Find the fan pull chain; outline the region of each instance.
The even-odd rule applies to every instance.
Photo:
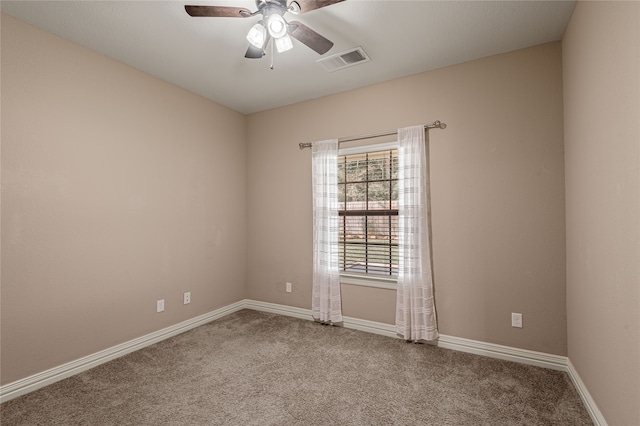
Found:
[[[271,55],[270,69],[273,70],[274,70],[274,43],[276,43],[272,40],[270,43]]]

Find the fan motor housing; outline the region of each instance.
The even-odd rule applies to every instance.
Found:
[[[260,12],[264,13],[264,12],[269,10],[271,8],[281,10],[280,14],[284,13],[287,9],[287,0],[256,0],[256,6]],[[262,10],[265,9],[267,10]]]

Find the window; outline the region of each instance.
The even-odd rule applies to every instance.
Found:
[[[339,266],[342,275],[351,274],[375,278],[396,278],[398,269],[398,160],[396,147],[387,145],[383,148],[379,146],[368,147],[369,151],[357,150],[342,150],[338,158],[339,241]]]

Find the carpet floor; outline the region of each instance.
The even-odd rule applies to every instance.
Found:
[[[444,349],[429,345],[409,344],[401,340],[339,327],[323,326],[310,321],[250,310],[243,310],[109,362],[0,405],[0,422],[3,426],[20,425],[592,425],[591,420],[566,373]]]

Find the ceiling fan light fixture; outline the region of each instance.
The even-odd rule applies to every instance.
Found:
[[[247,39],[249,43],[257,48],[263,48],[267,37],[267,31],[261,20],[252,27],[247,35]]]
[[[267,17],[267,27],[270,35],[274,38],[278,39],[285,36],[287,31],[287,26],[286,22],[282,16],[276,13],[273,13]]]
[[[293,44],[291,39],[287,33],[283,37],[275,39],[275,42],[277,50],[280,53],[287,51],[293,48]]]

